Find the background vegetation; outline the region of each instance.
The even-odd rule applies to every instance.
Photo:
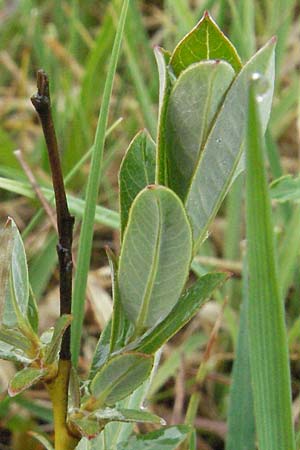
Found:
[[[66,177],[92,146],[106,73],[121,1],[56,1],[0,1],[0,214],[2,224],[8,215],[13,216],[23,233],[29,259],[30,281],[41,308],[41,329],[51,326],[58,314],[56,253],[55,249],[56,239],[51,220],[40,209],[40,204],[28,186],[24,166],[24,159],[41,187],[51,187],[49,169],[41,130],[29,98],[35,90],[35,71],[42,67],[49,73],[54,114]],[[115,125],[106,142],[103,177],[98,204],[106,208],[97,210],[85,325],[80,363],[82,373],[86,371],[99,334],[111,310],[109,269],[103,248],[106,243],[118,252],[118,219],[117,174],[121,158],[129,142],[137,131],[145,126],[155,138],[158,97],[158,77],[152,47],[157,44],[171,50],[181,37],[193,27],[206,9],[210,10],[220,26],[228,35],[245,61],[274,34],[278,36],[277,55],[277,75],[274,105],[266,137],[266,161],[271,181],[286,173],[299,174],[299,62],[300,46],[299,3],[293,0],[281,1],[223,0],[193,1],[181,0],[147,1],[131,0],[122,53],[115,82],[108,124]],[[204,450],[224,449],[233,357],[236,349],[242,288],[242,269],[244,229],[244,181],[242,175],[236,182],[211,230],[210,235],[193,265],[194,277],[213,267],[230,271],[235,275],[190,324],[164,348],[162,363],[153,381],[149,400],[153,409],[170,423],[183,423],[188,402],[199,366],[202,360],[202,373],[199,385],[201,400],[196,423],[198,434],[198,448]],[[286,301],[287,321],[291,360],[294,418],[297,423],[300,412],[300,367],[299,363],[300,307],[299,259],[300,235],[300,210],[295,202],[274,203],[273,208],[281,292]],[[28,429],[51,430],[51,406],[42,390],[36,389],[12,399],[6,396],[7,381],[14,370],[13,364],[0,361],[0,449],[39,449],[27,433]],[[88,155],[74,177],[69,177],[68,191],[73,197],[70,206],[77,219],[75,230],[75,254],[79,222],[83,209],[82,201],[89,165]],[[22,151],[23,169],[13,152],[16,148]]]

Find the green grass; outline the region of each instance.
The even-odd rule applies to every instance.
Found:
[[[298,170],[297,141],[294,121],[299,119],[298,103],[299,81],[295,58],[288,48],[289,39],[293,44],[292,27],[296,26],[299,16],[294,16],[296,1],[216,1],[197,2],[194,10],[186,0],[164,1],[164,8],[157,7],[158,2],[130,1],[118,67],[112,88],[114,65],[109,66],[122,2],[118,0],[110,2],[39,2],[35,0],[23,0],[18,7],[10,10],[0,4],[7,15],[1,25],[0,51],[6,51],[18,72],[1,57],[0,86],[0,172],[0,205],[2,223],[7,214],[15,215],[31,253],[29,268],[32,286],[39,300],[56,284],[55,237],[49,233],[45,245],[31,247],[34,237],[44,238],[47,221],[12,154],[13,149],[22,148],[48,199],[54,198],[49,187],[49,173],[43,140],[28,100],[35,88],[34,71],[43,66],[50,75],[54,114],[71,201],[71,208],[81,229],[80,239],[76,234],[77,270],[74,291],[73,355],[76,362],[79,353],[87,275],[92,251],[94,268],[105,264],[102,254],[91,250],[93,230],[102,241],[117,242],[113,236],[119,226],[116,183],[120,157],[134,134],[145,125],[155,139],[158,92],[158,80],[151,46],[159,42],[171,50],[176,41],[196,23],[204,9],[208,8],[234,42],[244,61],[273,34],[278,34],[276,89],[274,105],[266,137],[265,162],[270,180],[288,172],[287,162]],[[299,207],[293,203],[277,204],[273,207],[273,223],[276,230],[275,249],[271,254],[279,270],[271,278],[272,284],[277,286],[271,300],[286,303],[286,320],[290,351],[296,356],[291,369],[294,399],[299,397],[298,357],[299,351],[299,241]],[[244,208],[244,181],[242,176],[229,196],[212,228],[211,237],[201,249],[201,256],[214,256],[226,265],[226,259],[241,263],[245,237]],[[217,346],[213,354],[228,356],[240,352],[239,324],[241,299],[243,295],[242,282],[239,276],[215,294],[213,305],[217,309],[227,294],[229,297]],[[178,373],[178,357],[174,363],[174,354],[186,351],[179,338],[165,350],[163,363],[153,383],[152,394],[160,389],[158,396],[174,391],[173,383]],[[197,414],[224,421],[228,418],[229,389],[223,389],[208,377],[204,384],[211,406],[207,408],[202,400]],[[252,326],[260,349],[266,349],[269,369],[278,352],[273,330],[265,324],[259,335],[257,320]],[[46,44],[45,36],[54,36],[82,70],[81,78],[75,75],[74,67]],[[210,373],[230,378],[232,373],[227,362],[216,363],[212,360]],[[187,349],[186,400],[192,392],[188,382],[197,368],[190,359]],[[269,382],[279,378],[272,368],[271,376],[264,367],[262,384],[268,381],[271,391],[264,395],[276,395],[276,386]],[[292,434],[286,405],[274,416],[285,424],[286,433]],[[86,344],[90,326],[98,335],[97,323],[90,317],[87,321],[87,332],[82,333]],[[103,141],[108,125],[124,117],[121,124]],[[280,442],[275,419],[270,414],[270,434]],[[202,319],[204,342],[210,334],[210,320]],[[203,273],[211,266],[194,262],[195,271]],[[212,432],[205,439],[212,449],[218,447]],[[200,326],[196,320],[186,331],[187,336]],[[90,156],[97,124],[99,123],[92,162]],[[283,315],[281,306],[280,317],[280,339],[284,341],[282,325]],[[22,406],[36,414],[30,406],[30,397]],[[259,244],[263,231],[254,231]],[[247,360],[244,367],[238,366],[235,372],[247,370]],[[165,402],[164,406],[169,412],[171,402]],[[253,363],[263,365],[264,357]],[[242,424],[251,428],[252,421]],[[103,111],[98,123],[99,108]],[[248,192],[248,198],[258,197]],[[286,372],[282,384],[287,384]],[[287,402],[287,392],[281,396]],[[264,184],[264,199],[267,190]],[[105,79],[109,84],[105,90]]]

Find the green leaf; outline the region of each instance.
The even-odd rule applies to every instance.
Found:
[[[161,424],[163,419],[155,415],[146,411],[127,409],[118,409],[107,408],[98,410],[81,418],[79,414],[70,415],[69,420],[78,430],[82,436],[90,439],[98,435],[109,422],[114,422],[137,423],[135,422]]]
[[[121,235],[122,237],[127,224],[129,212],[132,203],[139,192],[148,185],[155,183],[155,144],[146,130],[141,130],[134,138],[131,142],[122,161],[119,174],[120,198]]]
[[[298,203],[300,202],[300,177],[295,177],[295,178],[291,175],[285,175],[273,181],[270,186],[270,192],[271,198],[279,202],[292,201]]]
[[[55,325],[51,341],[47,347],[45,354],[45,364],[51,364],[56,361],[59,353],[62,337],[66,330],[70,325],[72,320],[72,316],[65,314],[60,316]]]
[[[16,349],[20,350],[26,354],[30,352],[32,345],[30,340],[16,327],[15,328],[11,327],[7,327],[3,325],[0,329],[0,341],[4,342],[11,345]]]
[[[35,195],[33,189],[28,182],[20,182],[16,180],[0,177],[0,188],[18,194],[34,199]],[[119,217],[118,213],[107,208],[97,205],[96,208],[95,221],[114,229],[119,229]],[[76,218],[82,219],[85,201],[68,194],[67,199],[70,211]],[[54,194],[52,189],[42,188],[41,187],[41,191],[48,201],[53,201]]]
[[[87,184],[84,211],[78,247],[77,266],[74,283],[74,293],[72,303],[72,313],[74,318],[71,328],[71,343],[72,363],[76,368],[77,364],[80,348],[84,310],[85,294],[91,255],[94,225],[99,187],[101,180],[101,173],[103,162],[103,154],[105,141],[105,137],[109,111],[109,106],[118,59],[120,53],[122,40],[129,2],[129,0],[124,0],[121,11],[113,46],[103,93],[101,107],[96,130],[90,171]]]
[[[170,72],[168,66],[171,54],[159,47],[154,47],[154,53],[158,69],[159,77],[159,107],[158,130],[157,140],[156,161],[156,184],[167,185],[168,174],[167,173],[166,146],[165,123],[167,108],[173,80]]]
[[[102,331],[99,339],[94,353],[92,362],[89,375],[89,379],[93,379],[96,373],[104,364],[107,360],[110,354],[110,343],[112,323],[112,318],[107,323],[103,331]]]
[[[31,431],[28,433],[44,446],[45,449],[46,447],[46,450],[54,450],[54,448],[50,442],[45,436],[41,434],[36,432]]]
[[[190,321],[193,316],[197,313],[199,309],[209,297],[213,291],[225,281],[228,275],[224,273],[210,273],[199,278],[192,287],[191,287],[182,295],[177,303],[165,319],[156,326],[147,332],[139,339],[127,347],[128,350],[136,350],[145,353],[154,353],[187,323]]]
[[[27,317],[30,324],[34,332],[36,333],[38,332],[39,318],[39,314],[35,296],[31,286],[30,287],[29,292],[29,296],[27,312]]]
[[[158,320],[162,320],[171,310],[178,301],[188,275],[191,259],[192,243],[190,226],[183,207],[178,197],[170,190],[164,187],[152,185],[143,190],[136,198],[132,206],[128,223],[125,233],[119,263],[119,285],[123,307],[128,316],[136,325],[137,334],[141,332],[146,328],[153,326]]]
[[[47,369],[32,368],[28,367],[30,368],[25,368],[20,371],[16,373],[12,380],[10,381],[8,389],[8,394],[12,397],[22,392],[38,382],[46,375]]]
[[[8,237],[7,242],[2,244],[10,248],[9,252],[11,255],[10,261],[7,261],[10,267],[10,277],[9,282],[6,286],[6,294],[4,304],[4,310],[2,320],[2,324],[12,327],[16,325],[27,321],[27,317],[29,297],[29,290],[28,269],[24,246],[20,234],[14,221],[10,218],[6,224]]]
[[[90,388],[92,395],[96,398],[98,407],[105,405],[112,406],[118,401],[124,398],[136,389],[150,374],[153,363],[153,357],[139,353],[125,353],[120,355],[114,356],[108,360],[96,374],[91,383]]]
[[[127,442],[124,442],[118,445],[116,450],[145,450],[146,448],[150,450],[176,450],[181,443],[187,438],[188,434],[191,430],[188,426],[181,425],[169,427],[143,435],[135,436],[131,437]]]
[[[173,87],[169,98],[165,123],[166,151],[168,162],[168,186],[184,199],[188,190],[191,180],[211,127],[222,104],[226,93],[234,78],[235,74],[231,66],[226,61],[202,61],[191,66],[181,73]]]
[[[246,270],[246,264],[244,264],[243,271],[243,286],[242,303],[240,313],[240,318],[239,331],[237,343],[236,356],[233,368],[230,390],[228,418],[228,430],[226,438],[226,450],[255,450],[255,426],[252,389],[250,370],[248,334],[248,274]]]
[[[264,164],[264,145],[262,128],[254,90],[255,86],[251,86],[249,104],[247,138],[247,173],[246,182],[247,188],[246,205],[249,283],[249,337],[250,363],[258,444],[259,450],[280,450],[284,449],[295,450],[295,445],[291,404],[291,385],[284,307],[279,290],[275,254],[271,206],[268,191],[266,171]]]
[[[230,88],[204,145],[192,179],[185,203],[186,209],[192,225],[195,249],[196,251],[205,238],[210,224],[214,218],[232,182],[236,168],[241,158],[246,130],[248,95],[248,83],[252,73],[257,72],[265,76],[269,87],[261,97],[259,108],[262,121],[263,130],[265,130],[268,121],[273,93],[274,77],[274,52],[275,40],[272,39],[259,51],[248,62],[237,76]]]
[[[111,271],[112,285],[113,303],[112,324],[111,328],[110,347],[110,353],[124,346],[128,329],[131,326],[128,320],[125,316],[121,302],[117,276],[118,274],[118,266],[116,258],[112,251],[107,247],[106,251]]]
[[[163,424],[165,421],[158,416],[147,411],[143,410],[138,410],[122,408],[114,409],[108,408],[103,409],[105,410],[99,410],[95,411],[92,415],[99,421],[105,421],[109,422],[111,421],[130,422],[138,422],[159,424]]]
[[[172,55],[170,62],[176,76],[177,76],[185,69],[192,64],[202,60],[221,59],[227,61],[234,69],[237,73],[241,69],[242,65],[241,61],[234,47],[227,37],[223,33],[219,28],[207,11],[200,21],[179,43],[176,47]]]
[[[8,343],[0,340],[0,359],[11,361],[18,363],[20,363],[26,365],[30,364],[32,361],[23,350],[19,349]]]
[[[6,296],[9,288],[10,269],[12,253],[13,245],[13,237],[12,228],[8,220],[5,227],[0,229],[0,287],[1,285],[0,294],[0,303],[1,323],[2,321],[3,312],[5,301]]]

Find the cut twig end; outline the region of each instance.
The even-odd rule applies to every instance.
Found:
[[[37,71],[37,93],[35,94],[31,97],[31,101],[37,112],[40,113],[49,109],[51,105],[50,98],[49,85],[49,81],[48,76],[44,70],[42,69],[41,69]]]

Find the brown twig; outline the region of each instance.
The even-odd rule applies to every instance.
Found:
[[[51,112],[51,105],[49,89],[49,83],[47,75],[43,70],[39,70],[37,74],[37,93],[30,98],[39,116],[47,146],[51,170],[56,203],[58,236],[59,242],[57,246],[57,250],[59,261],[60,283],[60,314],[71,314],[72,285],[72,255],[71,251],[72,245],[74,218],[70,214],[68,208],[57,142],[55,130]],[[63,336],[60,357],[61,360],[71,360],[70,345],[70,329],[68,328]]]

